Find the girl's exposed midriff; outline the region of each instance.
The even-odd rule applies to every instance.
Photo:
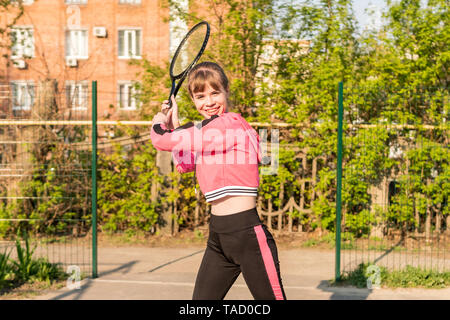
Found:
[[[215,215],[227,215],[251,209],[256,207],[256,198],[247,196],[228,196],[211,202],[211,213]]]

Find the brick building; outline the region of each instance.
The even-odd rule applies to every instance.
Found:
[[[73,110],[82,115],[90,110],[90,88],[92,80],[98,80],[98,114],[100,119],[109,115],[112,118],[132,118],[137,106],[133,85],[140,67],[129,63],[134,59],[140,60],[144,57],[154,63],[164,64],[169,58],[170,48],[170,24],[168,20],[170,8],[164,6],[162,0],[23,0],[24,13],[11,28],[11,34],[2,34],[12,41],[12,48],[1,48],[0,69],[0,101],[2,118],[7,118],[33,114],[33,106],[44,88],[56,91],[58,109]],[[8,20],[8,14],[4,13],[0,22]]]

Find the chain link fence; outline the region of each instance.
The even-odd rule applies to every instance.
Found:
[[[393,95],[390,88],[360,88],[350,87],[343,90],[343,106],[344,110],[343,125],[342,196],[341,272],[346,273],[356,269],[359,264],[375,264],[391,270],[400,270],[408,266],[443,272],[450,270],[450,214],[448,198],[450,189],[450,150],[449,146],[450,128],[448,121],[449,111],[449,96],[447,88],[416,88]]]

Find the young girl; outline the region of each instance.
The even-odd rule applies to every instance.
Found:
[[[163,101],[162,110],[153,119],[151,138],[154,147],[159,150],[172,151],[173,159],[178,171],[182,173],[195,171],[200,188],[211,208],[210,228],[207,246],[197,277],[192,299],[223,299],[238,276],[241,272],[253,297],[258,300],[285,300],[285,295],[281,280],[277,250],[274,239],[264,224],[260,221],[256,207],[257,190],[259,185],[259,176],[258,165],[260,161],[259,136],[239,114],[228,112],[229,83],[224,71],[218,64],[211,62],[204,62],[196,65],[188,74],[188,90],[197,110],[206,119],[197,124],[190,122],[182,126],[179,125],[177,104],[172,96],[172,109],[168,105],[168,101]]]

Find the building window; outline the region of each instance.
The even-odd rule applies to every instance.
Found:
[[[125,29],[123,30],[119,30],[119,58],[131,59],[132,58],[141,58],[141,29]]]
[[[66,41],[66,58],[70,58],[87,59],[88,57],[88,39],[87,30],[67,30],[65,35]]]
[[[35,94],[34,92],[35,88],[33,81],[11,81],[11,87],[13,99],[13,110],[30,110],[34,102],[34,98]]]
[[[11,33],[12,49],[11,47],[12,53],[12,59],[29,58],[34,57],[34,33],[32,27],[13,27]]]
[[[87,82],[83,82],[67,81],[66,84],[66,99],[67,105],[69,109],[80,110],[87,110],[88,106],[88,86]]]
[[[141,0],[119,0],[119,4],[141,4]]]
[[[139,98],[138,97],[138,91],[135,86],[136,85],[131,82],[120,82],[118,88],[119,86],[118,95],[118,101],[119,107],[120,109],[131,110],[136,110],[136,109],[138,105]]]
[[[87,0],[65,0],[65,4],[87,4]]]

